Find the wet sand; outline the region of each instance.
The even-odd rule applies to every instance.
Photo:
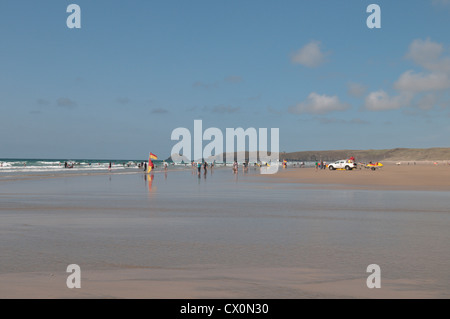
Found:
[[[68,289],[65,285],[67,273],[28,273],[0,275],[0,298],[35,298],[46,299],[63,298],[90,299],[94,298],[115,299],[129,298],[138,299],[281,299],[319,298],[336,299],[340,298],[411,299],[445,298],[446,297],[433,290],[418,287],[430,285],[430,283],[407,279],[383,280],[381,289],[368,289],[366,285],[366,276],[351,276],[312,269],[290,268],[226,268],[214,265],[207,267],[193,267],[181,269],[130,269],[99,271],[82,271],[82,283],[79,289]]]
[[[287,169],[274,176],[262,176],[253,171],[248,174],[233,175],[228,168],[199,176],[188,171],[161,173],[149,178],[141,174],[100,174],[77,176],[38,177],[0,181],[0,298],[325,298],[450,298],[450,232],[450,199],[446,181],[448,167],[425,167],[420,172],[415,167],[387,166],[379,171],[316,171],[312,169]],[[74,263],[81,266],[81,289],[67,289],[66,284],[66,266]],[[374,263],[379,264],[382,272],[382,289],[368,289],[366,267]]]

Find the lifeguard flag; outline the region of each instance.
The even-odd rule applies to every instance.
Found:
[[[153,163],[152,164],[152,159],[156,160],[158,159],[156,155],[150,152],[149,157],[148,166],[147,173],[150,173],[152,169]]]

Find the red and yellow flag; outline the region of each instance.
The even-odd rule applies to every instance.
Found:
[[[159,159],[158,158],[156,155],[150,152],[149,156],[148,165],[147,173],[150,173],[153,167],[152,159],[155,160]]]

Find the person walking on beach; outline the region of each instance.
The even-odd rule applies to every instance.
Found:
[[[109,170],[111,170],[112,164],[113,163],[109,162]]]
[[[143,167],[144,165],[144,172],[148,171],[147,170],[147,163],[144,163]]]
[[[238,164],[236,160],[233,165],[233,170],[235,174],[238,173]]]

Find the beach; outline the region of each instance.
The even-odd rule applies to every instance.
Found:
[[[339,189],[355,189],[378,190],[417,190],[440,191],[450,191],[450,166],[443,162],[439,165],[435,165],[431,162],[427,164],[414,164],[414,162],[397,165],[393,163],[385,164],[382,168],[375,171],[365,168],[353,170],[349,172],[340,170],[330,171],[327,169],[319,170],[311,169],[290,169],[282,170],[277,174],[270,176],[276,182],[286,183],[316,185],[313,187]]]
[[[215,169],[199,176],[192,170],[160,171],[148,175],[135,171],[116,171],[0,178],[0,298],[329,298],[450,298],[450,233],[449,165],[387,165],[379,170],[330,171],[311,168],[287,168],[274,175],[262,175],[251,167],[247,173],[232,174],[231,168]],[[70,289],[66,287],[67,267],[72,263],[81,267],[81,289]],[[368,289],[367,284],[367,265],[378,264],[381,269],[381,289]]]

